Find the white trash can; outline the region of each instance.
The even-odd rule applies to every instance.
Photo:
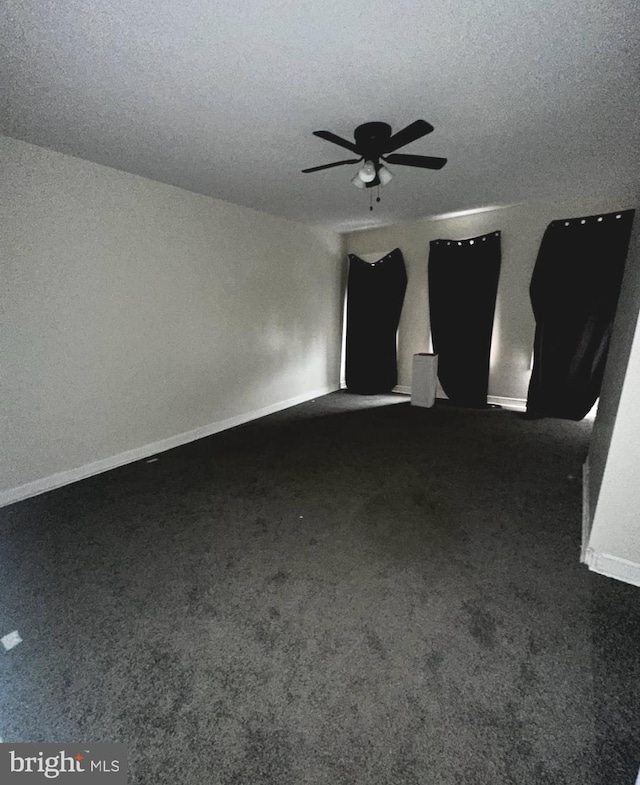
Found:
[[[420,353],[413,355],[411,398],[411,405],[429,408],[434,406],[436,395],[438,354]]]

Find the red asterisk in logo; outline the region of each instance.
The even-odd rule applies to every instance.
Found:
[[[80,753],[75,756],[75,760],[80,761],[81,761],[84,759],[84,755],[83,757]]]

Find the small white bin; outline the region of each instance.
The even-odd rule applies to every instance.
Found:
[[[435,404],[436,392],[438,358],[438,354],[421,353],[413,355],[411,399],[411,405],[430,408]]]

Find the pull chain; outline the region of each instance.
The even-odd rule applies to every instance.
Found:
[[[378,202],[379,203],[381,201],[380,196],[380,186],[378,183],[377,189],[377,193],[376,202]]]
[[[373,199],[373,196],[372,189],[370,189],[370,211],[374,210],[373,209],[372,203]]]

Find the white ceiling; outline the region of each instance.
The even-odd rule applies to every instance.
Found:
[[[0,27],[0,133],[133,173],[296,220],[332,226],[341,231],[482,206],[516,202],[636,180],[640,170],[637,117],[640,104],[640,10],[635,0],[290,0],[3,0],[9,20]],[[302,168],[351,157],[347,151],[311,135],[322,128],[351,139],[355,125],[372,120],[387,121],[396,131],[418,118],[430,121],[436,131],[399,151],[448,157],[450,162],[440,172],[391,166],[397,177],[381,191],[382,202],[369,212],[369,192],[358,191],[348,182],[358,168],[354,165],[303,175]]]

